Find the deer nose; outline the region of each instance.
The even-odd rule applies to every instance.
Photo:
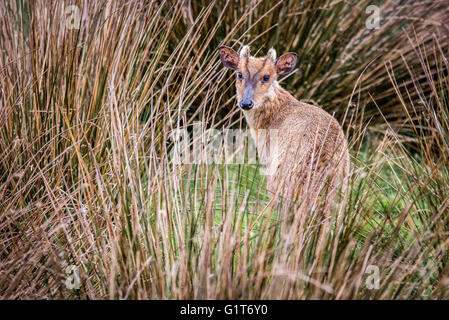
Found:
[[[240,102],[240,107],[245,110],[248,110],[253,108],[254,104],[254,102],[252,100],[248,99],[242,99]]]

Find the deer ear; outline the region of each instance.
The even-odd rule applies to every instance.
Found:
[[[287,74],[293,71],[296,65],[297,61],[297,54],[293,52],[289,52],[284,54],[280,57],[278,59],[276,62],[276,70],[278,74]]]
[[[230,69],[236,70],[238,68],[239,60],[239,56],[237,52],[231,48],[226,46],[222,46],[219,48],[219,52],[220,58],[224,66]]]

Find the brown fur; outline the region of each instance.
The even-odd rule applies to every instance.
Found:
[[[277,83],[280,66],[279,59],[284,64],[290,65],[295,58],[292,69],[296,63],[296,55],[283,56],[276,61],[274,49],[270,50],[266,58],[257,58],[249,56],[249,48],[245,47],[241,51],[236,72],[241,72],[243,76],[241,80],[236,81],[238,102],[242,99],[246,81],[254,81],[254,108],[250,110],[243,110],[246,119],[256,144],[261,163],[265,166],[269,174],[267,184],[269,190],[277,194],[282,188],[284,197],[288,199],[304,200],[310,206],[320,194],[326,194],[326,205],[332,205],[339,185],[345,186],[350,164],[349,155],[346,141],[341,127],[335,118],[320,108],[297,100]],[[269,152],[270,144],[276,143],[277,152]],[[264,75],[269,75],[270,79],[267,83],[261,80]]]

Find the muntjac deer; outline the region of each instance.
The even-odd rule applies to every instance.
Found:
[[[320,108],[297,100],[288,92],[280,86],[277,80],[279,75],[284,75],[293,71],[297,61],[297,54],[289,52],[276,59],[276,52],[273,48],[269,50],[266,57],[258,58],[250,56],[249,46],[243,46],[239,54],[231,48],[223,45],[219,50],[220,58],[224,66],[236,72],[237,101],[244,114],[250,129],[251,135],[255,142],[260,160],[268,172],[267,189],[278,195],[282,189],[284,199],[303,200],[312,205],[321,195],[325,195],[326,207],[332,205],[339,186],[345,187],[349,171],[350,162],[347,144],[343,131],[336,119]],[[276,148],[269,147],[275,142]],[[277,150],[270,153],[266,150]]]

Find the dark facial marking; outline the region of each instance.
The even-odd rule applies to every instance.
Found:
[[[248,63],[245,65],[246,69],[245,76],[247,77],[245,85],[245,87],[250,84],[253,88],[259,80],[259,76],[261,72],[264,68],[266,64],[268,59],[266,58],[263,63],[261,67],[253,74],[250,73],[248,67]]]

